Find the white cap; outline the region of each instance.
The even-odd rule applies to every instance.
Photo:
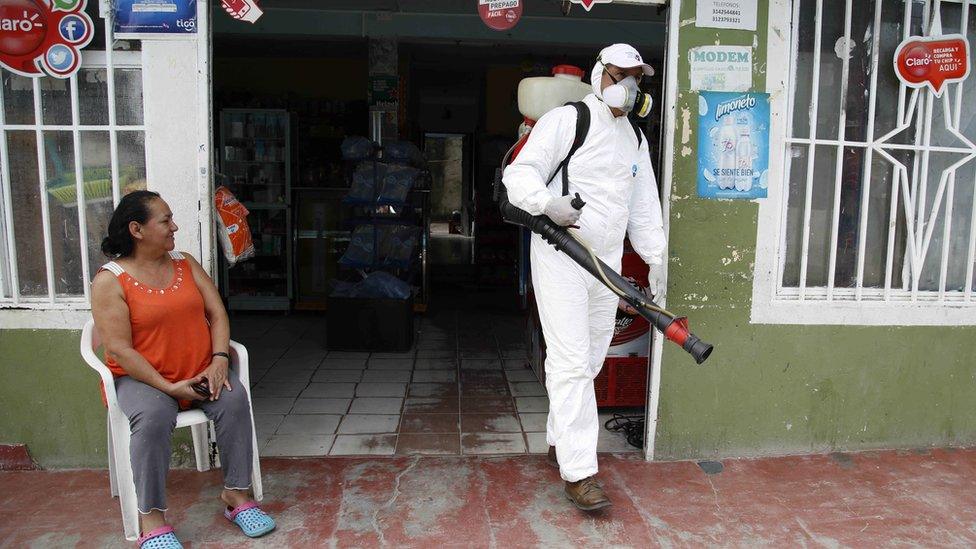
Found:
[[[619,43],[608,46],[601,50],[598,57],[598,61],[604,65],[613,65],[617,67],[627,69],[640,66],[644,75],[651,76],[655,74],[654,69],[649,65],[643,62],[643,59],[636,49],[628,44]]]

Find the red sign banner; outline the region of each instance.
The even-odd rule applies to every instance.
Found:
[[[523,0],[479,0],[478,5],[479,14],[484,23],[491,29],[499,31],[509,30],[515,26],[521,17],[523,8]]]
[[[941,96],[945,83],[961,82],[969,75],[969,45],[965,36],[958,34],[926,37],[911,37],[903,41],[895,51],[894,60],[895,71],[901,81],[909,87],[918,88],[928,86],[936,96]]]
[[[258,5],[256,0],[221,0],[222,7],[228,15],[237,20],[248,22],[254,24],[263,15],[263,11]]]
[[[613,0],[571,0],[572,3],[579,4],[583,6],[586,11],[590,11],[594,4],[603,3],[611,3]]]
[[[84,10],[88,0],[53,0],[49,3],[43,0],[0,0],[0,66],[18,74],[32,77],[48,75],[58,78],[67,78],[76,72],[81,64],[81,51],[92,39],[93,23]]]

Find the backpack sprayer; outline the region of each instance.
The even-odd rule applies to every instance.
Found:
[[[690,332],[687,317],[680,317],[660,307],[636,289],[621,276],[599,259],[590,247],[575,230],[559,226],[545,215],[534,216],[516,207],[509,202],[502,180],[504,169],[517,155],[528,140],[529,133],[525,133],[506,153],[495,176],[495,199],[499,206],[504,221],[527,228],[537,234],[586,270],[632,307],[670,340],[677,344],[694,357],[696,363],[702,364],[709,356],[714,348]],[[568,194],[568,167],[569,159],[582,143],[589,125],[588,107],[575,103],[578,112],[577,135],[570,152],[555,171],[563,171],[564,194]],[[571,204],[579,211],[585,204],[578,194]]]

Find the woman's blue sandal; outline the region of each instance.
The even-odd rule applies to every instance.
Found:
[[[173,527],[167,525],[155,529],[139,537],[137,542],[140,549],[183,549],[183,547],[175,535]]]
[[[275,521],[260,508],[256,502],[251,501],[232,510],[228,508],[224,510],[224,516],[230,521],[238,526],[246,536],[254,538],[259,537],[268,533],[275,529],[276,525]]]

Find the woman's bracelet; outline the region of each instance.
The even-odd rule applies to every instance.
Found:
[[[212,354],[212,358],[218,356],[223,357],[230,361],[230,356],[228,353],[224,352],[216,352]]]

